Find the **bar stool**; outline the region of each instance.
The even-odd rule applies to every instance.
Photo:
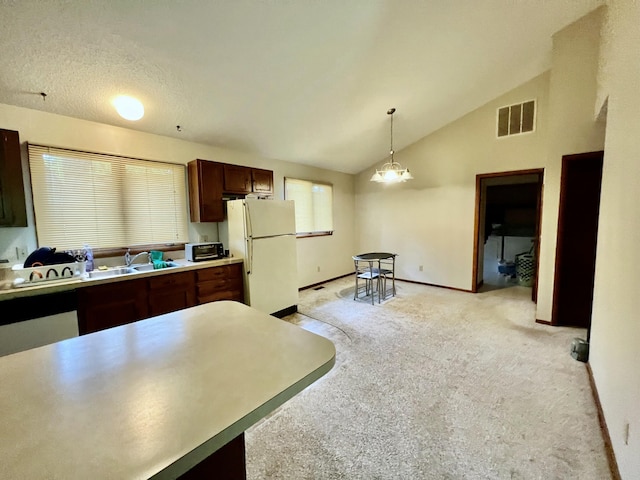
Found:
[[[379,268],[375,269],[379,275],[378,279],[381,288],[378,294],[379,298],[386,299],[389,293],[389,291],[394,298],[396,294],[395,281],[395,260],[396,254],[392,254],[390,257],[379,260]],[[387,290],[386,281],[389,276],[391,277],[392,285],[390,291]]]
[[[371,301],[373,306],[375,299],[375,293],[377,289],[379,297],[379,289],[380,275],[378,271],[379,269],[374,267],[375,261],[362,259],[357,256],[353,256],[355,272],[355,283],[354,300],[356,300],[362,292],[366,296],[371,295]],[[359,286],[360,280],[364,280],[364,286]],[[374,286],[374,279],[376,280],[376,284]]]

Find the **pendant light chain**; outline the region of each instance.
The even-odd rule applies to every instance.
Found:
[[[403,169],[401,165],[396,161],[395,163],[393,145],[393,116],[396,110],[395,108],[391,108],[386,113],[391,116],[390,129],[390,161],[384,164],[380,170],[376,169],[376,171],[371,178],[371,181],[381,183],[391,183],[404,182],[413,179],[413,176],[408,169]]]
[[[393,138],[393,116],[395,109],[390,109],[391,114],[390,137],[390,148],[391,162],[393,165],[394,161]]]

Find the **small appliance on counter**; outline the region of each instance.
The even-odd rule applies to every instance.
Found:
[[[223,244],[220,242],[203,242],[201,243],[187,243],[185,246],[185,258],[189,261],[196,262],[200,261],[220,259],[225,257]]]

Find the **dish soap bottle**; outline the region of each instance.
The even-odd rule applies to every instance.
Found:
[[[91,247],[85,243],[84,248],[86,256],[86,272],[90,272],[94,270],[94,266],[93,255]]]

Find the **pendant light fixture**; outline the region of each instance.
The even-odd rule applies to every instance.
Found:
[[[370,180],[374,182],[383,183],[393,183],[404,182],[414,178],[408,169],[403,169],[401,165],[394,160],[393,139],[393,115],[397,109],[391,108],[386,113],[391,116],[390,139],[390,160],[384,164],[380,170],[376,169],[376,171],[373,175]]]

